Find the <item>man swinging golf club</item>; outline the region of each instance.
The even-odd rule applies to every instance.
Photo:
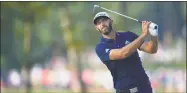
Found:
[[[137,49],[152,54],[157,52],[158,43],[157,38],[157,34],[158,34],[157,30],[153,29],[149,29],[151,22],[146,21],[142,21],[142,32],[140,36],[139,36],[134,33],[129,31],[125,32],[117,32],[112,26],[113,21],[109,14],[105,12],[100,12],[95,15],[95,16],[93,20],[96,30],[101,33],[101,40],[99,44],[97,44],[95,49],[96,53],[101,60],[107,67],[110,71],[113,78],[114,86],[115,90],[116,88],[116,93],[152,93],[152,90],[150,82],[148,77],[142,65]],[[144,40],[149,34],[151,37],[149,42],[144,42]]]

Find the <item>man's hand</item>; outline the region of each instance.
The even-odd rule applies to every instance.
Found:
[[[149,42],[145,42],[141,45],[140,50],[146,52],[147,53],[151,53],[152,54],[157,52],[158,46],[157,36],[152,36],[151,34],[151,40]],[[146,37],[149,33],[150,35],[149,30],[149,24],[152,22],[142,21],[142,36]]]
[[[147,36],[149,33],[149,24],[152,22],[148,21],[150,22],[146,21],[142,21],[142,34],[143,36]]]

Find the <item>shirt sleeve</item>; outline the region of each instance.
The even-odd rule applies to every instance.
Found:
[[[133,41],[140,36],[138,36],[138,35],[132,32],[128,31],[128,32],[131,36],[132,40]],[[141,48],[141,46],[144,42],[144,40],[140,46]]]
[[[106,48],[106,46],[102,44],[98,44],[95,49],[97,55],[103,63],[104,62],[105,62],[110,60],[109,56],[111,48]]]
[[[132,41],[136,39],[137,37],[138,39],[138,35],[132,32],[128,31],[128,32],[130,35],[132,39]]]

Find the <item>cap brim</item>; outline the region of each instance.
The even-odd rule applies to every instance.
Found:
[[[100,17],[96,17],[93,21],[95,25],[96,23],[96,21],[100,18],[105,17],[109,19],[112,19],[106,16],[98,16]]]

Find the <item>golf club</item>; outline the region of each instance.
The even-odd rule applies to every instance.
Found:
[[[93,12],[93,14],[96,8],[100,8],[107,11],[120,15],[126,18],[131,19],[140,23],[141,23],[143,22],[136,19],[123,14],[110,10],[106,8],[102,7],[98,5],[94,5]],[[158,29],[158,27],[155,23],[151,23],[150,28],[154,29]]]

